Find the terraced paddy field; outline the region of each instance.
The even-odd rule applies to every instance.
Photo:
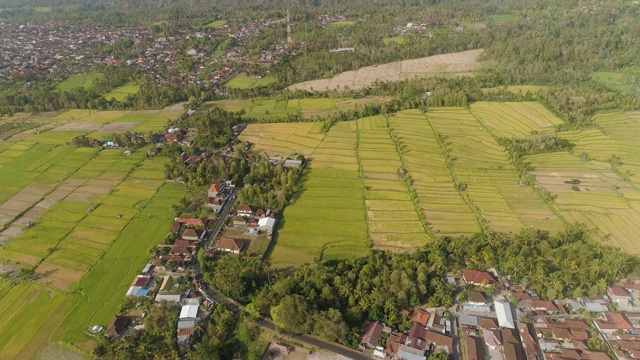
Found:
[[[523,184],[506,151],[497,141],[498,137],[524,138],[540,133],[553,134],[561,121],[538,103],[478,103],[469,108],[438,108],[424,114],[418,110],[407,110],[388,117],[378,116],[337,124],[324,138],[317,124],[250,124],[240,138],[254,142],[257,149],[272,154],[304,153],[310,160],[303,191],[295,204],[286,209],[272,260],[276,266],[292,266],[313,259],[326,259],[328,244],[342,243],[345,234],[376,248],[400,251],[425,244],[431,237],[467,235],[485,231],[513,232],[525,227],[532,227],[556,233],[571,223],[580,222],[614,235],[603,236],[603,242],[618,236],[629,237],[633,229],[612,230],[593,210],[578,210],[580,202],[600,201],[600,207],[606,209],[610,220],[625,223],[633,217],[636,206],[620,196],[621,192],[630,199],[637,199],[635,188],[611,171],[607,153],[599,154],[592,145],[602,143],[604,133],[598,129],[577,133],[565,132],[557,135],[575,143],[574,151],[535,155],[527,158],[539,179],[534,187]],[[577,171],[599,174],[598,183],[593,177],[588,190],[578,192],[570,189],[573,184],[563,183]],[[622,162],[618,171],[633,170],[633,162]],[[348,232],[356,229],[364,217],[367,226],[355,235]],[[363,250],[352,243],[353,253],[345,252],[338,256],[348,257]],[[616,129],[604,119],[597,119],[598,124],[609,127],[608,134]],[[595,160],[583,161],[578,154],[586,150]],[[314,224],[321,227],[322,235],[305,236],[306,231],[316,232]],[[620,158],[631,158],[634,154],[621,152]],[[594,196],[589,192],[601,193],[608,188],[608,194]],[[618,196],[619,200],[609,200],[606,196]],[[637,115],[625,115],[629,122]],[[559,177],[566,178],[555,187]],[[628,243],[625,248],[635,251]]]
[[[171,226],[173,215],[172,205],[177,202],[183,191],[182,186],[164,183],[164,159],[147,159],[145,148],[126,156],[119,150],[72,147],[66,144],[72,137],[81,134],[91,136],[93,130],[85,124],[104,126],[115,123],[129,123],[137,117],[146,119],[136,126],[148,126],[150,130],[161,130],[175,109],[150,112],[101,112],[74,110],[46,118],[38,133],[26,131],[10,138],[0,146],[0,181],[3,191],[0,200],[0,262],[11,267],[33,269],[33,281],[10,286],[0,281],[0,359],[34,359],[47,343],[62,341],[88,351],[95,342],[86,332],[89,325],[107,325],[120,306],[131,280],[148,260],[147,250],[153,245],[159,243]]]
[[[404,166],[396,145],[391,136],[387,120],[383,115],[358,120],[358,139],[357,150],[364,189],[365,202],[369,228],[369,234],[373,246],[377,248],[408,249],[425,244],[429,240],[422,222],[419,209],[412,198],[410,188],[406,182],[402,170]]]
[[[640,134],[640,117],[638,113],[613,113],[599,114],[593,118],[598,128],[580,131],[560,132],[558,136],[568,140],[575,145],[571,153],[542,154],[526,158],[534,168],[538,184],[556,196],[555,202],[560,214],[571,222],[585,223],[596,231],[596,237],[601,241],[621,248],[630,253],[640,254],[640,227],[637,223],[640,209],[640,195],[638,191],[640,184],[640,162],[636,139]],[[616,159],[612,167],[612,156]]]
[[[493,137],[467,109],[444,108],[430,111],[426,116],[435,132],[439,133],[452,164],[455,181],[459,184],[466,184],[463,194],[490,229],[501,232],[506,231],[517,231],[523,227],[533,227],[554,232],[563,228],[564,224],[556,215],[545,201],[530,187],[521,186],[519,176],[508,159],[505,149],[500,146]]]
[[[245,110],[248,117],[260,119],[268,119],[300,114],[305,119],[311,119],[322,118],[339,111],[351,110],[357,107],[362,107],[368,104],[381,104],[390,101],[391,97],[366,97],[357,99],[341,98],[291,99],[286,100],[266,99],[231,99],[206,102],[204,107],[218,106],[227,111],[236,111]]]
[[[534,133],[547,134],[551,134],[555,132],[555,127],[563,122],[556,116],[539,103],[535,102],[502,103],[494,102],[480,102],[471,105],[471,111],[498,136],[509,138],[525,138]]]
[[[415,190],[418,197],[420,206],[433,234],[454,236],[459,235],[468,235],[482,231],[480,224],[472,209],[454,186],[452,174],[445,160],[445,150],[441,147],[436,138],[433,130],[420,110],[407,110],[399,113],[389,119],[392,135],[397,139],[407,171],[413,181],[412,186]]]

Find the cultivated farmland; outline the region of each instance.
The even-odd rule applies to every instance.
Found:
[[[441,147],[436,138],[432,129],[423,114],[417,110],[409,110],[400,113],[390,118],[391,133],[396,137],[404,159],[406,167],[413,182],[412,186],[415,190],[420,202],[420,206],[433,233],[443,235],[467,235],[480,232],[481,228],[476,216],[460,194],[455,189],[451,172],[445,160],[445,152]]]
[[[251,89],[263,86],[267,86],[276,83],[277,79],[274,77],[269,76],[260,78],[249,76],[237,75],[224,84],[226,87],[236,89]]]
[[[230,99],[207,102],[204,106],[217,106],[227,111],[232,111],[236,112],[242,110],[246,111],[247,116],[254,118],[261,119],[279,117],[283,117],[300,114],[302,118],[309,119],[322,118],[338,111],[350,110],[370,104],[381,104],[390,100],[390,97],[366,97],[358,99],[338,98],[298,99],[279,100],[273,99],[249,99],[245,100],[237,99]]]
[[[421,219],[420,211],[414,203],[409,186],[405,179],[402,160],[397,150],[397,146],[390,134],[387,120],[383,115],[358,120],[358,137],[357,150],[365,192],[365,200],[369,229],[369,233],[373,246],[377,248],[410,248],[424,244],[429,240]]]
[[[568,221],[584,223],[597,231],[596,237],[601,241],[621,248],[630,253],[640,253],[640,228],[635,220],[640,216],[640,194],[637,190],[640,180],[638,174],[640,163],[636,140],[640,133],[640,116],[636,113],[614,113],[596,115],[594,118],[597,128],[580,131],[571,131],[558,133],[559,137],[565,138],[575,145],[571,153],[545,154],[532,156],[527,158],[534,168],[537,181],[543,188],[556,196],[555,202],[560,212]]]
[[[69,91],[81,87],[87,89],[92,88],[95,80],[98,79],[103,79],[104,75],[101,73],[90,73],[92,74],[78,75],[72,75],[56,86],[56,89],[60,91]]]
[[[89,325],[106,325],[117,311],[131,279],[148,261],[147,249],[159,242],[171,226],[172,206],[182,194],[182,186],[164,183],[164,159],[146,159],[146,148],[127,156],[116,149],[75,148],[65,144],[76,135],[101,136],[108,132],[124,131],[118,125],[127,124],[126,129],[161,130],[177,109],[139,112],[99,112],[83,110],[72,110],[55,116],[37,117],[39,133],[29,130],[9,138],[0,148],[0,183],[4,191],[0,198],[0,262],[15,268],[33,269],[33,282],[10,287],[5,282],[0,284],[0,359],[33,359],[48,342],[63,340],[89,351],[93,340],[86,332]],[[3,331],[12,323],[21,323],[19,330]]]
[[[596,239],[638,254],[639,230],[633,220],[640,216],[640,196],[636,189],[640,164],[634,140],[640,135],[640,115],[636,113],[613,113],[596,116],[597,129],[555,133],[562,121],[537,103],[476,103],[469,108],[434,108],[425,114],[418,110],[407,110],[388,117],[378,116],[336,124],[326,135],[320,134],[320,123],[250,124],[240,138],[255,143],[255,148],[271,155],[305,154],[310,161],[304,176],[303,191],[294,204],[286,208],[271,258],[275,266],[291,266],[319,258],[349,257],[362,252],[367,241],[375,248],[399,250],[420,246],[432,237],[466,235],[484,231],[516,232],[525,227],[531,227],[555,233],[576,222],[584,224],[597,231]],[[527,156],[525,160],[531,164],[536,181],[533,187],[523,182],[497,138],[528,138],[533,134],[547,134],[565,138],[575,145],[570,152],[557,152]],[[343,245],[342,251],[331,251],[337,244]],[[346,237],[357,241],[349,243]]]
[[[280,223],[281,229],[277,236],[277,242],[270,259],[275,267],[295,266],[318,259],[349,258],[365,255],[367,248],[367,230],[362,185],[358,167],[355,145],[357,138],[356,121],[338,123],[327,134],[311,155],[310,165],[304,176],[303,183],[304,191],[301,197],[292,205],[287,208]]]

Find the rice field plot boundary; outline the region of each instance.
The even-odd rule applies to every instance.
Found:
[[[472,113],[464,109],[444,108],[431,111],[427,114],[428,121],[443,140],[444,149],[451,156],[452,168],[459,186],[464,188],[463,192],[478,210],[480,215],[493,231],[518,231],[526,225],[553,232],[564,229],[564,223],[547,203],[531,188],[519,184],[520,180],[506,154],[506,150],[499,145],[492,135]]]
[[[410,110],[400,112],[389,118],[391,134],[396,142],[411,182],[411,186],[415,191],[431,233],[436,236],[451,235],[470,235],[481,231],[480,222],[461,194],[454,187],[455,175],[451,173],[446,157],[428,121],[419,110]]]
[[[337,124],[327,133],[322,141],[309,157],[310,161],[304,175],[307,179],[301,184],[305,189],[293,205],[289,205],[284,211],[274,243],[273,251],[268,258],[275,267],[294,266],[320,259],[325,260],[335,258],[351,258],[364,255],[367,248],[367,232],[362,183],[359,175],[355,148],[356,140],[356,125],[354,121]]]
[[[417,200],[412,190],[408,185],[403,174],[404,165],[396,144],[390,135],[387,119],[382,115],[357,120],[358,127],[356,149],[364,189],[365,207],[367,211],[367,223],[369,236],[373,246],[377,248],[405,251],[425,244],[429,239],[423,221],[424,216],[415,202]],[[407,208],[408,210],[375,209],[371,205],[374,200],[387,200],[392,201],[402,209]],[[388,217],[387,211],[393,211],[393,218]]]

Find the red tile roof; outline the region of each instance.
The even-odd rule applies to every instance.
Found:
[[[382,338],[383,324],[378,322],[372,322],[367,321],[363,325],[360,331],[360,344],[371,348],[375,348]]]
[[[469,270],[463,270],[463,277],[466,282],[470,284],[482,285],[485,280],[487,284],[493,284],[497,283],[496,279],[489,273],[485,271]]]
[[[140,277],[136,277],[132,283],[131,286],[136,286],[145,287],[148,283],[150,278],[146,277],[138,276]]]
[[[243,240],[241,239],[234,239],[222,237],[217,241],[216,246],[216,248],[219,250],[236,251],[240,251],[243,245]]]
[[[418,323],[423,327],[425,327],[431,315],[429,312],[425,311],[422,309],[416,309],[411,318],[410,321],[414,323]]]
[[[186,225],[190,225],[196,227],[205,227],[208,222],[208,220],[207,219],[195,218],[177,218],[174,220],[178,222],[181,224]]]
[[[183,329],[178,329],[177,334],[177,336],[180,336],[193,335],[195,330],[194,328],[181,328]]]
[[[222,189],[223,186],[220,181],[215,181],[211,186],[209,190],[211,192],[217,193],[218,192]]]
[[[619,286],[612,286],[608,289],[608,293],[610,296],[623,297],[630,297],[626,290],[623,287]]]
[[[481,339],[477,337],[471,336],[464,336],[464,340],[466,348],[466,355],[467,353],[466,360],[485,360],[485,356],[484,347]]]
[[[427,333],[425,337],[425,340],[429,341],[441,347],[446,347],[449,354],[451,354],[453,350],[453,340],[452,338],[442,334],[431,331],[427,331]]]

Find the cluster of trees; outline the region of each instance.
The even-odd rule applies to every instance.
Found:
[[[198,324],[199,327],[195,345],[188,350],[187,358],[194,360],[220,360],[236,358],[251,360],[256,360],[260,358],[264,351],[264,347],[258,340],[261,330],[248,316],[236,314],[219,304],[208,319]]]
[[[143,321],[144,327],[144,331],[134,331],[129,335],[124,337],[117,341],[112,342],[100,335],[98,344],[94,350],[94,354],[99,358],[116,360],[139,359],[180,359],[175,335],[180,307],[176,304],[168,302],[163,302],[156,306],[150,303],[146,308],[147,314]]]
[[[298,192],[298,180],[303,171],[303,167],[284,167],[281,163],[274,166],[265,155],[257,155],[252,157],[248,173],[244,176],[243,181],[247,186],[239,191],[238,197],[241,202],[260,207],[266,207],[278,211],[282,209],[293,195]],[[304,157],[300,155],[298,159],[304,161]]]
[[[259,260],[242,257],[213,259],[204,259],[206,276],[210,277],[216,289],[247,304],[247,310],[257,315],[270,316],[279,327],[298,333],[310,333],[351,346],[357,346],[357,331],[364,320],[380,320],[404,331],[411,326],[401,314],[402,309],[425,304],[446,307],[452,304],[454,290],[445,281],[446,272],[457,270],[497,268],[502,274],[511,275],[511,282],[528,286],[546,299],[603,294],[608,285],[637,270],[637,259],[618,250],[590,241],[592,234],[583,226],[574,226],[556,235],[533,229],[525,229],[515,234],[497,233],[479,234],[467,237],[440,237],[411,253],[401,254],[372,250],[367,257],[348,260],[333,260],[305,265],[298,269],[274,271]]]

